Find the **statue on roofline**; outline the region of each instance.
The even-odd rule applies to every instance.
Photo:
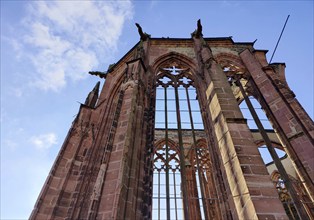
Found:
[[[191,33],[192,37],[199,38],[203,36],[202,32],[202,28],[201,21],[202,20],[198,19],[197,24],[197,28],[192,34]]]
[[[149,37],[150,39],[150,35],[145,32],[143,32],[142,27],[137,23],[134,24],[137,26],[140,37],[141,40],[144,41],[146,41]]]

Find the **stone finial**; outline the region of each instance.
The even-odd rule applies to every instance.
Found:
[[[197,28],[192,34],[191,33],[192,37],[199,38],[203,36],[202,32],[202,28],[201,21],[202,20],[198,19],[197,24]]]
[[[137,23],[134,24],[137,26],[140,37],[141,40],[144,41],[146,41],[149,37],[150,39],[150,35],[144,32],[143,31],[141,26]]]

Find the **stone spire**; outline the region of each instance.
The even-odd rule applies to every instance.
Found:
[[[96,104],[98,98],[99,90],[100,82],[99,80],[93,89],[88,95],[86,99],[84,104],[92,108],[94,108]]]

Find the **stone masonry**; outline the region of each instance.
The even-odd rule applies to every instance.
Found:
[[[314,123],[299,103],[285,81],[284,63],[267,63],[264,50],[256,50],[251,42],[234,42],[230,37],[222,38],[203,38],[199,22],[198,29],[187,39],[153,38],[139,30],[141,40],[115,64],[109,68],[107,73],[97,74],[106,80],[99,94],[99,83],[89,94],[85,103],[81,105],[79,112],[72,125],[49,174],[29,219],[97,219],[101,220],[114,219],[152,219],[152,164],[154,151],[155,83],[161,68],[175,66],[181,68],[189,69],[188,76],[194,83],[198,96],[204,127],[203,138],[208,148],[212,169],[211,188],[220,201],[215,205],[216,219],[272,219],[277,220],[288,219],[287,215],[257,147],[257,142],[254,138],[239,107],[240,97],[235,96],[235,91],[230,84],[230,80],[242,80],[245,84],[246,93],[258,100],[273,126],[281,145],[291,160],[302,187],[303,196],[313,205],[314,158]],[[313,209],[305,208],[307,219],[313,219]],[[185,219],[198,219],[200,214],[186,214]]]

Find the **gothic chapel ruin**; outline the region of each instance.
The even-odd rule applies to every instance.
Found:
[[[136,220],[141,219],[175,219],[196,220],[200,219],[231,220],[249,220],[254,219],[281,220],[314,219],[314,123],[297,100],[285,81],[285,63],[268,63],[265,55],[267,51],[253,48],[255,42],[235,42],[229,37],[209,38],[203,37],[200,20],[190,38],[154,38],[143,31],[140,25],[136,24],[141,40],[116,63],[110,66],[107,72],[89,72],[99,77],[105,83],[99,92],[100,82],[88,95],[84,105],[82,104],[49,174],[29,219],[93,219],[97,220],[118,219]],[[271,157],[271,162],[265,163],[260,153],[261,149],[266,150]],[[266,127],[262,115],[271,127]],[[279,157],[277,152],[283,152]]]

